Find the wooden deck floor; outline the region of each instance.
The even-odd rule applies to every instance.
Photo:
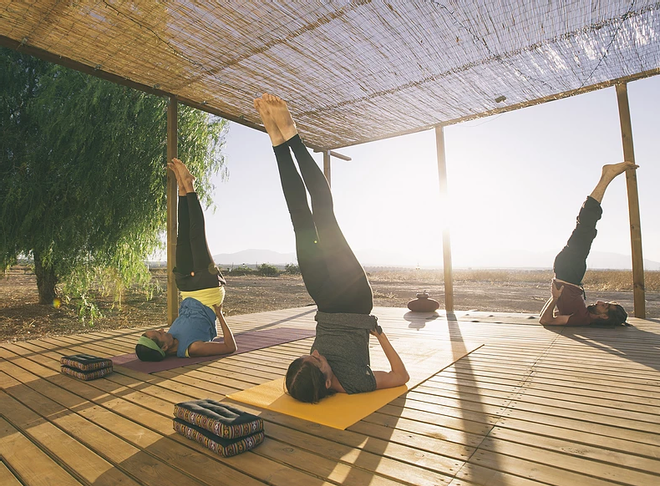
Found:
[[[202,398],[223,399],[224,395],[280,377],[291,359],[308,351],[312,338],[148,376],[120,368],[107,378],[83,383],[59,373],[59,356],[81,351],[108,357],[132,351],[138,330],[121,330],[0,345],[0,484],[5,485],[261,485],[302,486],[326,484],[368,485],[509,484],[597,485],[608,484],[658,485],[660,476],[660,323],[630,319],[636,327],[624,329],[544,329],[533,316],[519,314],[459,313],[456,318],[412,319],[405,309],[377,308],[374,312],[392,339],[412,336],[425,341],[449,342],[459,350],[465,342],[484,343],[480,348],[343,432],[282,415],[238,405],[265,418],[267,440],[254,450],[227,460],[172,432],[172,406],[179,401]],[[313,308],[300,308],[231,318],[235,332],[279,326],[313,328]]]

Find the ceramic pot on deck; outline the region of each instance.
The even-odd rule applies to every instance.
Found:
[[[430,298],[427,292],[416,293],[416,298],[408,302],[407,306],[411,311],[416,312],[432,312],[438,309],[440,306],[439,302],[435,300]]]

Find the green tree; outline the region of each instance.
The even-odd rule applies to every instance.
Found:
[[[167,100],[124,87],[0,47],[0,229],[0,264],[5,267],[13,263],[19,255],[32,255],[41,303],[51,303],[56,296],[58,282],[83,289],[100,269],[107,271],[125,285],[148,277],[144,260],[163,244],[161,238],[166,224],[166,122]],[[211,175],[225,170],[222,152],[227,125],[225,120],[187,107],[180,107],[178,119],[180,157],[197,177],[197,187],[204,204],[210,204]]]

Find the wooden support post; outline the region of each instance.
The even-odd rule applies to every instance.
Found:
[[[626,181],[628,198],[631,239],[633,282],[634,316],[640,318],[646,318],[645,305],[645,291],[640,214],[636,170],[627,170],[626,175]],[[627,161],[635,162],[630,113],[627,91],[627,84],[616,84],[616,89],[620,120],[624,158]]]
[[[328,149],[323,151],[323,156],[324,174],[329,186],[331,187],[331,153]]]
[[[178,315],[178,291],[173,272],[176,262],[177,215],[178,207],[178,189],[176,179],[174,173],[168,169],[167,174],[167,319],[170,326]],[[167,116],[167,160],[178,157],[177,138],[178,127],[177,126],[177,101],[175,97],[170,97],[169,102]]]
[[[445,151],[444,131],[442,124],[435,127],[437,158],[441,203],[443,207],[441,212],[445,214],[443,232],[443,260],[444,276],[445,298],[445,309],[448,314],[454,312],[453,278],[452,273],[452,266],[450,236],[449,225],[449,203],[447,183],[446,158]]]

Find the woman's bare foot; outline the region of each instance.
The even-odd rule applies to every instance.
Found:
[[[279,146],[286,141],[281,133],[272,117],[270,109],[267,103],[261,98],[256,98],[254,101],[254,105],[260,116],[266,130],[271,140],[273,147]]]
[[[600,180],[590,195],[594,199],[600,203],[608,186],[617,176],[630,169],[636,169],[639,167],[631,162],[626,161],[621,163],[604,165],[602,169]]]
[[[289,111],[285,101],[274,95],[268,93],[264,93],[261,98],[269,109],[271,117],[277,126],[285,141],[287,141],[294,137],[298,132],[294,121]]]
[[[176,180],[180,181],[186,193],[195,192],[194,185],[195,179],[189,171],[186,165],[177,158],[173,158],[172,163],[178,176]]]
[[[602,169],[602,178],[612,180],[617,176],[629,169],[635,169],[639,167],[631,162],[625,161],[620,163],[604,165]]]
[[[186,195],[186,191],[180,179],[179,174],[173,162],[168,162],[167,165],[168,169],[172,171],[174,173],[177,183],[178,191],[178,195],[180,196],[184,196]]]

